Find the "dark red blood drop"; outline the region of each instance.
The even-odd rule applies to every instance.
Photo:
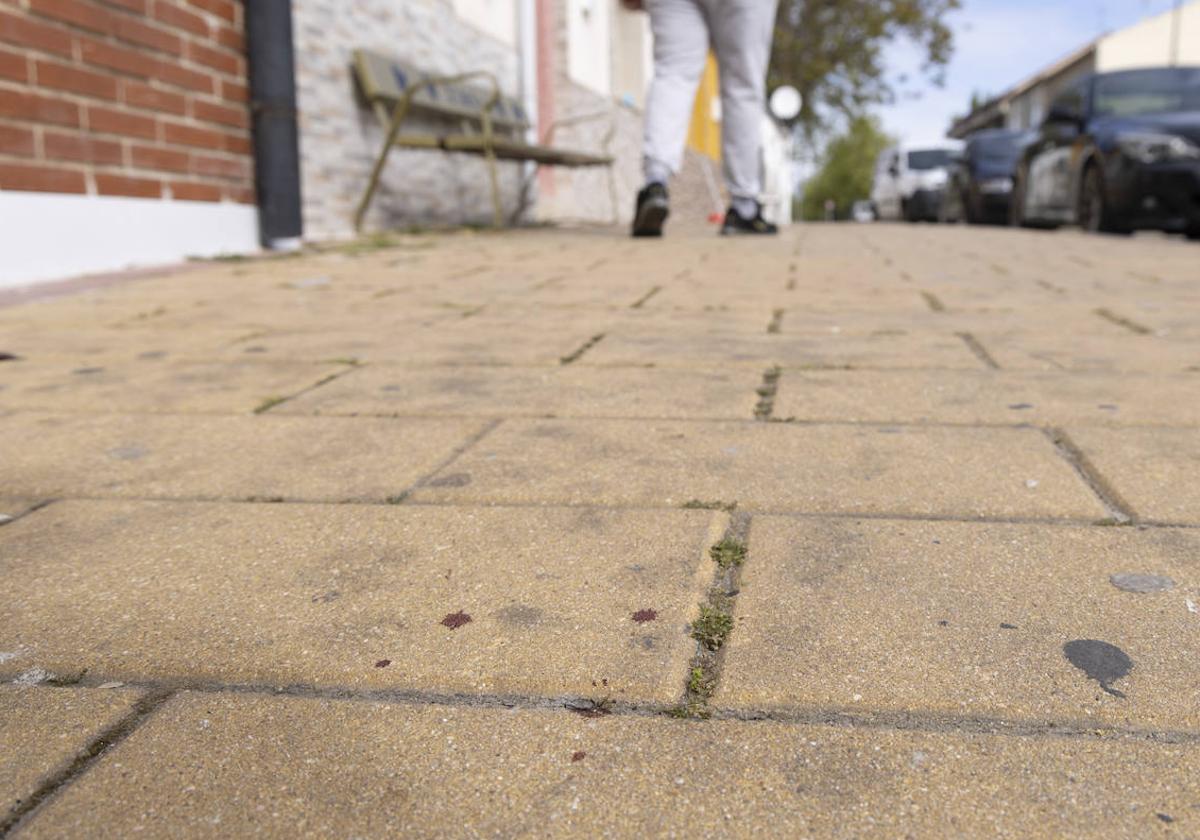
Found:
[[[578,751],[573,753],[571,758],[572,762],[576,762],[580,761],[586,757],[586,752],[582,751]]]
[[[657,616],[657,612],[652,609],[641,609],[632,614],[632,619],[638,623],[644,623],[656,620]]]
[[[472,621],[472,617],[464,612],[460,611],[456,613],[448,614],[442,619],[441,624],[453,630],[463,626]]]
[[[375,663],[375,668],[386,668],[391,664],[391,660],[387,659],[381,659]]]

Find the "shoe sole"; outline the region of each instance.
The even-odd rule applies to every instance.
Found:
[[[664,224],[669,215],[669,207],[665,201],[652,201],[645,204],[639,211],[631,232],[634,237],[661,237]]]

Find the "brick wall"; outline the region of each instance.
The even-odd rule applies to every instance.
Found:
[[[0,190],[7,190],[254,203],[242,3],[235,0],[0,0]]]

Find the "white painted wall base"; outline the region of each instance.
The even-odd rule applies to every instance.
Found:
[[[191,256],[213,256],[225,253],[247,253],[259,250],[257,207],[238,204],[89,196],[73,196],[0,190],[0,288],[85,274],[176,262]]]

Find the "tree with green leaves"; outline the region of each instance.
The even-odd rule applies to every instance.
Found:
[[[803,219],[818,220],[824,218],[824,203],[831,199],[835,204],[838,218],[847,218],[853,201],[869,198],[875,163],[882,151],[893,144],[893,140],[883,132],[875,118],[860,116],[851,120],[845,133],[829,142],[822,156],[818,172],[806,185],[801,207]]]
[[[803,97],[803,109],[796,123],[811,137],[842,121],[864,114],[870,106],[892,102],[896,94],[892,81],[885,77],[883,50],[895,40],[907,39],[918,45],[924,56],[922,71],[937,84],[944,82],[944,70],[953,52],[953,34],[946,21],[947,15],[960,7],[960,0],[780,0],[774,37],[770,85],[791,84],[799,89]]]

